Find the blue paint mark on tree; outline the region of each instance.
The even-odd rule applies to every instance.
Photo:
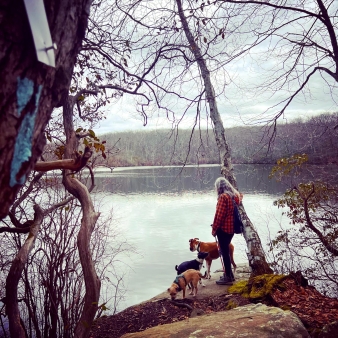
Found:
[[[26,78],[22,79],[18,78],[17,95],[17,99],[18,113],[20,117],[22,111],[25,107],[31,98],[33,94],[34,90],[34,83],[30,80]]]
[[[42,86],[40,84],[35,94],[35,106],[33,110],[25,115],[20,126],[16,140],[11,167],[10,186],[12,187],[17,184],[23,185],[26,179],[26,175],[22,175],[21,177],[17,178],[19,172],[23,163],[29,160],[32,154],[32,141],[35,123]],[[17,96],[18,113],[20,117],[23,110],[31,99],[34,92],[34,84],[31,80],[24,78],[26,79],[18,79]]]

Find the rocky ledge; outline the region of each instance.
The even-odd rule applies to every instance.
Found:
[[[214,313],[196,318],[192,318],[172,324],[168,324],[154,327],[142,332],[125,334],[122,338],[172,338],[187,337],[191,338],[222,337],[235,337],[268,338],[285,337],[292,338],[307,338],[309,335],[304,326],[297,316],[290,311],[284,311],[275,307],[271,307],[261,304],[250,304],[236,309]]]
[[[312,287],[298,274],[282,277],[272,275],[260,276],[248,287],[247,281],[250,275],[249,267],[244,264],[237,267],[236,284],[232,287],[216,285],[215,281],[221,276],[221,272],[216,272],[212,275],[212,279],[205,282],[206,287],[200,287],[196,298],[189,296],[185,300],[179,299],[173,303],[169,298],[168,293],[164,292],[145,302],[128,308],[115,315],[102,317],[96,320],[91,332],[90,338],[108,338],[169,337],[173,338],[188,337],[194,338],[239,336],[254,337],[295,337],[336,338],[338,330],[338,300],[326,297],[322,295]]]

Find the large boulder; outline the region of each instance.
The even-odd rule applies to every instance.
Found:
[[[197,338],[214,337],[212,338],[225,337],[231,337],[270,338],[308,338],[309,335],[302,323],[296,315],[290,311],[284,311],[275,307],[269,307],[260,303],[258,304],[252,304],[236,308],[232,310],[200,316],[171,324],[157,326],[141,332],[125,334],[121,338],[180,338],[182,337]]]

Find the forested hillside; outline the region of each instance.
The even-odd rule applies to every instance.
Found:
[[[309,157],[309,163],[319,164],[338,162],[338,131],[336,127],[338,123],[338,113],[333,114],[323,114],[319,116],[310,118],[305,121],[300,120],[278,125],[274,138],[267,128],[257,126],[237,127],[226,129],[226,136],[231,147],[233,163],[274,163],[278,158],[291,156],[297,153],[306,153]],[[183,129],[176,131],[164,130],[129,132],[113,133],[100,136],[100,139],[107,141],[107,148],[114,146],[113,156],[108,154],[107,163],[100,159],[95,163],[105,163],[112,167],[123,166],[168,165],[197,164],[208,164],[219,163],[218,152],[212,130],[197,130],[192,134],[191,130]]]

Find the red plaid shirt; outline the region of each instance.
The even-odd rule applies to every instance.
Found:
[[[216,237],[216,232],[219,228],[226,233],[233,234],[234,232],[234,219],[233,215],[234,209],[232,199],[229,194],[224,193],[219,196],[216,208],[216,211],[212,228],[212,235]],[[239,203],[239,198],[235,195],[235,200],[238,205]]]

